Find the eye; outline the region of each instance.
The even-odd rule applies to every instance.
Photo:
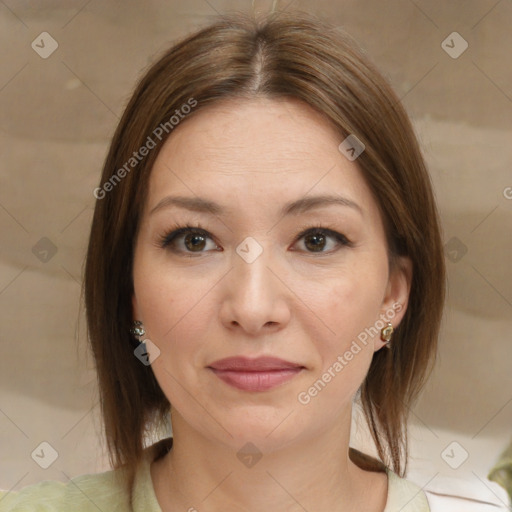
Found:
[[[175,226],[160,238],[159,245],[162,248],[167,249],[175,253],[184,253],[192,257],[194,253],[199,254],[211,251],[220,251],[222,250],[213,240],[209,233],[199,226],[195,227],[190,225],[184,226]],[[353,245],[344,235],[336,231],[318,226],[305,228],[297,237],[295,245],[301,241],[305,251],[311,253],[321,253],[328,254],[336,251],[341,246],[352,247]]]
[[[297,238],[297,241],[303,240],[303,245],[306,249],[306,252],[319,253],[330,253],[336,251],[339,246],[343,246],[352,247],[353,244],[342,234],[335,231],[319,226],[305,229]]]
[[[177,227],[161,237],[159,245],[163,248],[166,248],[177,253],[183,252],[187,253],[201,253],[210,250],[220,250],[207,231],[199,227],[195,227],[188,225],[181,227]],[[209,245],[208,241],[212,242]]]

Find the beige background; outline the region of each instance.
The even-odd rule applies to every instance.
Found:
[[[80,289],[83,261],[94,200],[93,195],[109,140],[135,82],[143,69],[175,39],[207,22],[212,15],[234,8],[246,11],[254,8],[250,1],[207,0],[173,1],[125,1],[5,0],[0,3],[0,107],[1,160],[0,215],[1,243],[0,274],[0,331],[2,352],[0,378],[0,488],[18,488],[43,479],[63,479],[82,473],[102,470],[107,467],[101,452],[95,377],[91,360],[86,357],[83,315],[80,311]],[[445,478],[463,478],[482,492],[488,492],[487,471],[510,439],[512,420],[511,337],[512,297],[511,272],[512,180],[512,61],[512,1],[328,0],[310,2],[289,0],[278,4],[277,9],[312,11],[343,27],[359,41],[395,88],[413,119],[430,167],[442,217],[449,275],[449,296],[444,320],[438,366],[413,413],[411,479],[429,487]],[[49,469],[41,469],[30,455],[45,440],[59,453]],[[45,30],[58,42],[58,49],[45,60],[30,45]],[[470,46],[457,58],[450,57],[441,44],[455,30]],[[470,456],[458,469],[451,469],[441,454],[451,442],[457,441],[452,457]],[[254,9],[271,10],[272,2],[258,1]],[[363,434],[354,438],[354,444],[367,447]],[[460,49],[461,40],[446,43]]]

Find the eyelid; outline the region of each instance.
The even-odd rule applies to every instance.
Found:
[[[212,240],[218,245],[215,241],[212,235],[206,230],[199,225],[193,226],[190,224],[180,225],[176,224],[166,231],[163,235],[159,237],[159,246],[164,249],[168,247],[175,239],[181,236],[186,234],[193,233],[203,236]],[[188,251],[189,254],[193,254],[193,252]],[[200,252],[196,254],[201,254]]]
[[[302,227],[300,232],[297,236],[295,240],[294,245],[305,236],[309,234],[314,234],[318,232],[336,240],[339,245],[352,248],[355,244],[347,238],[347,236],[333,229],[328,228],[319,224],[313,225],[306,225]],[[330,251],[310,252],[306,251],[307,254],[316,255],[314,254],[320,255],[322,254],[327,255],[337,251],[339,247],[335,249]]]

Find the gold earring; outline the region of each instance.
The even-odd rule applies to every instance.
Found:
[[[386,348],[390,349],[390,341],[392,337],[394,330],[392,324],[388,322],[386,327],[382,328],[381,331],[381,340],[386,342]]]

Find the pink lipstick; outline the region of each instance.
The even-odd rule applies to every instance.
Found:
[[[280,385],[290,380],[304,369],[302,365],[277,358],[271,357],[259,357],[254,359],[243,357],[230,357],[215,362],[208,366],[221,380],[234,387],[246,391],[259,392],[268,390]]]

